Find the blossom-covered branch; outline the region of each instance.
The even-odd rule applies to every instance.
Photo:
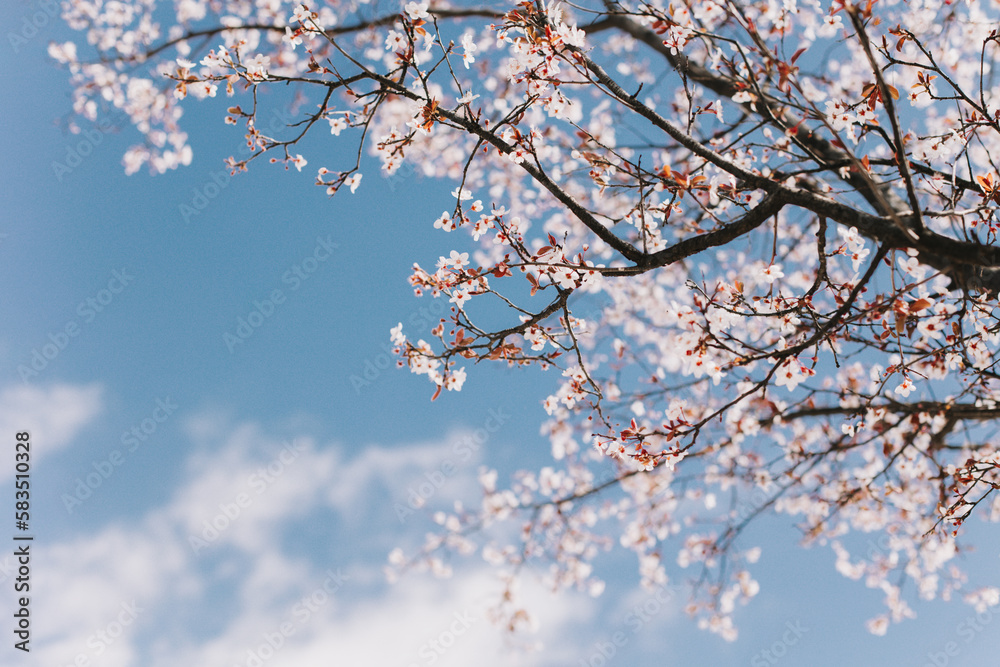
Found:
[[[181,0],[169,11],[148,0],[114,3],[70,0],[63,17],[87,39],[49,47],[70,72],[76,112],[91,120],[114,108],[129,115],[141,140],[124,155],[125,172],[162,172],[190,162],[192,150],[181,122],[185,104],[228,95],[219,122],[242,128],[246,153],[227,162],[235,174],[264,156],[299,171],[316,162],[316,182],[328,195],[369,193],[379,186],[365,171],[394,175],[405,165],[454,189],[430,225],[455,239],[437,258],[416,258],[410,281],[416,296],[447,299],[451,310],[427,332],[391,330],[401,365],[431,380],[433,396],[462,389],[475,362],[537,367],[553,374],[553,390],[542,406],[554,466],[516,475],[505,489],[491,470],[482,472],[482,504],[434,514],[441,529],[410,557],[395,551],[390,564],[447,572],[443,552],[479,553],[501,570],[507,592],[495,618],[508,629],[532,625],[514,597],[516,576],[529,560],[549,561],[551,586],[602,590],[594,564],[616,543],[635,552],[643,584],[661,586],[672,571],[696,566],[688,612],[729,640],[735,636],[734,609],[758,592],[750,571],[762,550],[744,544],[744,527],[765,511],[795,516],[806,542],[831,545],[841,573],[885,592],[886,612],[868,622],[875,634],[913,614],[901,582],[911,582],[920,599],[964,594],[972,605],[1000,599],[1000,590],[968,584],[953,563],[970,516],[997,521],[997,375],[1000,201],[1000,94],[989,84],[998,51],[997,7],[983,3],[940,3],[681,0],[579,5],[525,1],[502,8],[409,1],[392,13],[365,3]],[[265,128],[262,90],[294,88],[299,118],[282,129]],[[850,534],[879,530],[890,536],[888,549],[853,559]],[[328,131],[333,149],[304,154],[303,139]],[[519,519],[515,537],[496,527]]]

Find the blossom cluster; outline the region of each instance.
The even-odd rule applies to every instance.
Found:
[[[961,597],[978,609],[998,604],[997,589],[968,586],[956,565],[962,524],[975,514],[1000,520],[994,420],[1000,417],[1000,385],[993,369],[999,346],[1000,124],[1000,93],[985,85],[996,46],[998,9],[989,3],[648,2],[639,7],[521,2],[499,8],[412,0],[395,6],[268,0],[181,0],[170,11],[147,0],[108,3],[69,0],[63,17],[82,39],[50,46],[50,55],[69,70],[75,112],[91,121],[114,109],[128,116],[141,140],[124,154],[125,171],[164,171],[191,163],[193,152],[180,121],[189,104],[226,105],[220,123],[241,128],[245,154],[227,161],[236,173],[264,154],[287,169],[321,163],[315,181],[325,194],[364,193],[377,184],[364,160],[375,158],[383,176],[411,173],[450,184],[440,217],[420,223],[449,234],[447,248],[412,265],[414,296],[447,300],[447,314],[425,331],[390,330],[400,364],[431,381],[434,397],[464,388],[468,368],[483,361],[551,370],[552,389],[538,411],[555,464],[513,475],[505,487],[494,470],[481,472],[482,501],[433,513],[438,530],[411,557],[394,550],[391,571],[422,566],[441,576],[451,572],[442,551],[479,555],[499,569],[505,593],[490,615],[508,630],[532,629],[535,619],[518,601],[516,573],[527,560],[546,561],[548,585],[601,594],[600,553],[616,545],[635,552],[639,581],[654,587],[694,569],[688,613],[729,641],[737,636],[736,611],[759,591],[751,572],[762,549],[743,543],[743,526],[764,510],[795,517],[811,544],[829,544],[839,573],[883,592],[886,610],[867,623],[876,635],[916,613],[910,589],[919,599]],[[277,127],[263,121],[270,91],[295,89],[296,120]],[[849,534],[879,532],[888,538],[876,554],[852,555]],[[346,150],[305,148],[309,132]],[[511,537],[504,523],[527,526]]]

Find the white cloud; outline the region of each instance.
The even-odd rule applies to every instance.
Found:
[[[588,616],[589,609],[565,596],[556,596],[538,591],[531,595],[531,608],[543,618],[544,632],[538,637],[546,646],[546,653],[526,653],[505,644],[503,633],[486,619],[486,611],[498,593],[496,580],[486,565],[463,570],[452,579],[443,581],[414,577],[371,597],[356,597],[350,579],[334,598],[336,602],[322,606],[304,623],[295,626],[295,632],[267,664],[274,667],[323,665],[333,663],[340,665],[397,665],[401,667],[436,665],[440,667],[560,664],[557,656],[564,655],[568,665],[573,639],[572,627]],[[230,652],[224,664],[232,664],[235,655],[242,659],[237,664],[246,665],[252,661],[248,651],[257,651],[279,626],[273,616],[259,611],[244,617],[242,626],[233,623],[225,640]],[[199,649],[192,646],[192,659]]]
[[[482,460],[482,448],[476,448],[471,431],[458,430],[452,432],[441,442],[415,443],[400,447],[387,447],[374,444],[364,446],[353,458],[338,460],[336,481],[328,486],[327,495],[332,505],[348,516],[357,516],[357,499],[377,484],[388,493],[378,500],[409,510],[411,490],[424,504],[437,495],[436,504],[442,505],[445,498],[474,498],[479,491],[476,475]]]
[[[50,573],[34,582],[37,619],[44,619],[32,651],[40,663],[68,665],[84,654],[95,665],[255,665],[248,651],[268,650],[267,637],[282,647],[263,663],[266,667],[326,665],[513,665],[553,664],[553,656],[574,656],[573,631],[597,602],[580,596],[526,590],[526,602],[541,619],[546,653],[525,655],[504,649],[502,633],[485,619],[487,607],[498,598],[499,585],[489,566],[474,558],[457,566],[452,580],[434,580],[415,574],[390,587],[380,577],[385,555],[375,560],[357,544],[371,546],[370,532],[396,529],[382,482],[402,481],[455,456],[461,432],[442,443],[420,443],[388,448],[368,447],[358,453],[342,445],[319,446],[307,436],[283,440],[265,433],[256,424],[234,424],[200,415],[187,431],[196,444],[181,482],[170,500],[136,520],[110,523],[90,534],[46,545],[36,556],[36,571]],[[449,478],[459,488],[474,488],[477,468],[471,455]],[[191,534],[200,534],[205,521],[220,517],[217,537],[196,553],[190,544]],[[304,520],[318,522],[313,543],[303,541],[294,528]],[[139,613],[125,625],[120,620],[133,602]],[[362,508],[380,507],[381,527]],[[344,514],[361,514],[361,522],[342,521]],[[402,537],[389,533],[387,545]],[[339,585],[331,574],[348,577]]]
[[[6,437],[12,437],[14,433],[27,430],[31,435],[31,464],[35,464],[43,458],[69,445],[86,426],[103,411],[102,389],[99,384],[82,385],[54,384],[45,387],[26,385],[7,386],[0,393],[0,432]],[[5,479],[13,473],[13,456],[0,457],[0,479]]]

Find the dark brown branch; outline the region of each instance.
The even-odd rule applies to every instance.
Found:
[[[899,170],[904,182],[910,204],[914,229],[904,228],[904,231],[916,239],[925,229],[920,213],[919,201],[914,186],[913,179],[908,167],[903,139],[892,95],[879,67],[875,59],[865,27],[858,13],[857,8],[852,5],[846,5],[846,10],[855,28],[857,36],[875,77],[879,92],[893,131],[894,150]]]
[[[622,14],[612,14],[592,24],[594,30],[617,28],[650,47],[688,79],[695,82],[723,98],[730,99],[741,90],[736,80],[713,72],[681,53],[673,54],[656,33]],[[750,102],[743,105],[747,113],[757,115],[784,132],[791,128],[798,128],[792,136],[795,143],[803,147],[818,164],[825,166],[845,162],[856,164],[856,159],[801,123],[801,119],[793,117],[787,109],[781,108],[765,97],[755,100],[756,109],[751,108]],[[845,180],[859,192],[872,207],[882,215],[905,212],[907,208],[904,202],[893,194],[889,187],[875,184],[861,172],[850,172]]]
[[[899,415],[910,415],[922,413],[933,414],[944,414],[959,420],[986,421],[1000,418],[1000,408],[986,408],[969,403],[963,404],[952,404],[932,402],[901,403],[890,401],[876,405],[864,405],[856,407],[830,406],[807,408],[784,414],[779,415],[783,421],[814,417],[857,414],[869,410],[882,410]],[[760,423],[770,423],[774,416]]]

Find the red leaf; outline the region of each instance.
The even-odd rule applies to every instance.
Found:
[[[537,291],[539,287],[537,280],[532,273],[529,272],[525,275],[532,286],[530,293],[533,297]]]

